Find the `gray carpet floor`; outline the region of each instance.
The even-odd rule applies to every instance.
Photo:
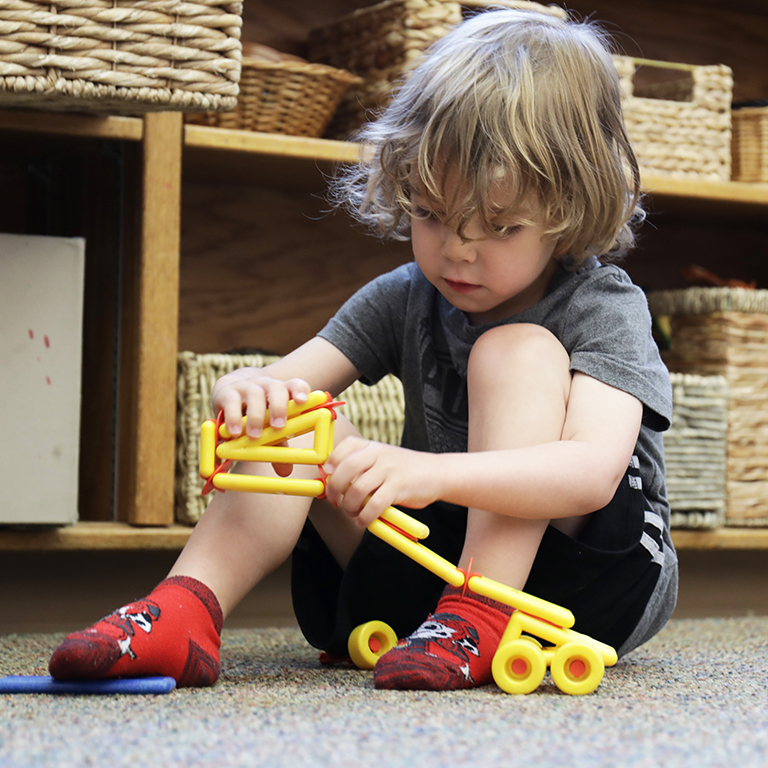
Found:
[[[607,670],[601,686],[591,695],[575,698],[561,693],[547,677],[536,693],[509,697],[494,686],[451,693],[375,691],[370,672],[324,667],[296,629],[224,630],[221,681],[211,689],[178,690],[164,696],[85,697],[26,695],[0,695],[0,767],[7,768],[26,766],[271,766],[436,766],[593,768],[599,766],[649,768],[706,767],[765,768],[768,764],[768,617],[735,619],[688,619],[674,621],[655,639]],[[0,674],[45,674],[48,655],[59,635],[9,635],[0,638]]]

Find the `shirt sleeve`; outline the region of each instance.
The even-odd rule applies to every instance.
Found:
[[[643,424],[656,431],[663,431],[669,428],[672,416],[672,391],[668,370],[662,361],[656,344],[652,336],[651,319],[645,294],[620,270],[603,268],[593,279],[585,282],[575,293],[565,318],[564,335],[567,339],[566,346],[570,353],[572,371],[579,371],[637,397],[644,405]]]
[[[360,372],[365,383],[373,384],[389,373],[400,374],[405,319],[411,284],[411,266],[410,263],[378,277],[356,292],[339,310],[318,335],[333,344],[345,354]]]

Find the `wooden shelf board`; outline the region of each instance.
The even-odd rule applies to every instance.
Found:
[[[201,155],[208,157],[206,165],[218,167],[221,180],[226,180],[236,171],[232,166],[237,163],[250,165],[248,156],[288,163],[284,170],[289,171],[291,161],[301,161],[323,165],[337,163],[355,163],[359,158],[360,146],[351,142],[224,129],[186,124],[184,146],[197,164]],[[643,187],[653,198],[674,202],[693,202],[700,201],[737,207],[768,209],[768,185],[736,182],[684,179],[649,173],[643,173]],[[261,170],[261,166],[253,165],[256,172]],[[211,159],[211,152],[218,159]]]
[[[14,109],[1,109],[0,114],[0,129],[11,131],[28,132],[69,136],[130,141],[141,141],[143,137],[143,119],[138,117],[106,116],[61,112]]]
[[[359,144],[323,139],[217,128],[189,124],[185,124],[184,147],[202,148],[230,152],[238,152],[285,158],[297,158],[312,160],[353,163],[359,159]]]
[[[697,550],[712,549],[740,549],[761,550],[768,549],[768,528],[741,527],[743,528],[725,527],[713,530],[673,530],[672,535],[675,546],[679,549]]]
[[[0,551],[105,550],[147,549],[166,550],[181,550],[191,534],[192,528],[184,525],[175,525],[167,527],[135,527],[124,523],[106,522],[80,522],[72,526],[40,530],[0,528]],[[673,540],[677,549],[694,550],[737,549],[762,550],[768,549],[768,528],[722,528],[715,530],[673,530]]]
[[[116,522],[90,522],[84,521],[68,527],[48,528],[38,531],[26,529],[0,528],[0,551],[20,550],[35,551],[66,550],[119,550],[138,549],[181,550],[190,536],[192,527],[177,525],[166,527],[138,527]]]
[[[233,155],[233,163],[243,162],[248,155],[280,161],[303,161],[323,166],[338,163],[355,163],[359,158],[360,146],[351,142],[216,128],[190,124],[184,126],[184,146],[193,151],[214,152],[220,159],[226,155]],[[143,121],[142,117],[107,116],[62,112],[15,109],[0,109],[0,130],[132,141],[141,141],[143,137]],[[730,205],[768,208],[768,184],[682,179],[649,173],[643,175],[643,185],[646,191],[654,197],[692,201],[705,201]],[[232,165],[226,162],[221,164],[224,180]]]
[[[768,184],[755,184],[740,182],[681,179],[650,174],[643,174],[643,189],[651,198],[651,210],[667,207],[673,210],[692,213],[698,217],[711,211],[714,215],[757,216],[762,219],[768,211]]]
[[[185,128],[183,171],[185,180],[193,182],[209,182],[251,186],[262,186],[280,190],[320,192],[325,188],[324,174],[329,174],[335,165],[357,163],[359,156],[360,146],[352,143],[329,140],[214,128],[187,124]]]

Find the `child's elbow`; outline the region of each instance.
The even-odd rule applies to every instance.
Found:
[[[622,470],[608,471],[603,473],[594,487],[594,497],[591,501],[591,511],[595,511],[604,508],[613,500],[626,473],[626,467]]]

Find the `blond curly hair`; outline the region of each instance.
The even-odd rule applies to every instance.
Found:
[[[331,200],[384,238],[409,239],[414,183],[462,238],[468,222],[476,216],[492,237],[500,222],[535,223],[557,238],[559,250],[575,268],[594,255],[605,263],[624,255],[634,244],[634,230],[642,217],[639,168],[623,122],[620,87],[607,36],[591,22],[571,22],[535,12],[514,10],[489,10],[468,19],[430,47],[396,90],[393,100],[378,119],[364,126],[355,138],[366,147],[360,164],[340,170],[331,183]],[[509,179],[504,210],[498,210],[492,190]],[[536,222],[521,221],[521,211],[529,210],[535,200]]]

